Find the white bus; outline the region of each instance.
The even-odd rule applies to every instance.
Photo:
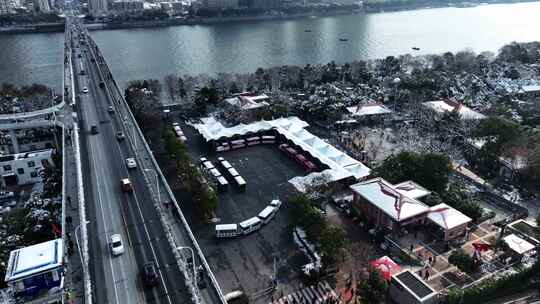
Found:
[[[232,166],[228,161],[224,160],[222,162],[221,160],[221,165],[227,170],[231,169],[232,167]]]
[[[216,236],[218,238],[225,238],[236,237],[239,233],[237,224],[221,224],[215,226]]]
[[[278,199],[275,199],[270,202],[270,206],[275,207],[277,209],[279,209],[280,205],[281,207],[282,202]]]
[[[231,168],[228,169],[228,171],[232,178],[233,177],[239,176],[239,174],[236,169],[235,169],[231,167]]]
[[[227,180],[222,176],[218,176],[220,177],[217,177],[218,190],[223,192],[227,191],[227,188],[229,184]]]
[[[203,168],[205,168],[207,170],[211,170],[215,168],[211,161],[206,161],[202,163]]]
[[[264,223],[262,224],[266,224],[274,217],[277,210],[276,208],[271,206],[267,206],[258,214],[258,218]]]
[[[234,179],[237,186],[240,191],[245,191],[246,187],[246,181],[240,176],[235,176]]]
[[[239,223],[240,229],[242,234],[246,235],[252,232],[257,230],[261,227],[262,223],[260,219],[258,217],[254,217]]]

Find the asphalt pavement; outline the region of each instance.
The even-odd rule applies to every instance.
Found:
[[[128,170],[125,164],[125,159],[134,155],[127,141],[118,141],[115,134],[124,128],[117,114],[107,112],[108,105],[115,104],[109,99],[105,89],[99,87],[100,78],[95,63],[90,60],[89,50],[80,58],[74,57],[78,86],[77,91],[81,92],[83,87],[88,87],[89,93],[80,93],[80,112],[83,121],[81,130],[83,171],[86,187],[85,192],[88,212],[91,258],[90,266],[94,285],[94,295],[96,303],[189,303],[189,296],[184,285],[184,279],[178,268],[155,209],[153,200],[140,168]],[[158,265],[159,277],[159,285],[154,288],[145,288],[140,278],[140,270],[145,263],[153,260]],[[126,251],[123,255],[112,257],[108,245],[108,240],[113,233],[121,233]],[[121,190],[120,179],[126,177],[130,179],[134,191],[127,193]],[[92,125],[96,125],[100,133],[92,135],[90,129]],[[80,75],[80,59],[87,75]],[[82,53],[77,49],[76,54]]]

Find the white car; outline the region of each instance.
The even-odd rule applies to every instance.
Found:
[[[113,255],[115,256],[123,254],[125,251],[122,239],[120,234],[114,234],[110,236],[110,246],[112,254]]]
[[[84,93],[88,93],[89,91],[87,87],[84,87],[82,91]]]
[[[135,159],[133,158],[127,158],[126,160],[126,164],[128,169],[133,169],[137,167],[137,164]]]

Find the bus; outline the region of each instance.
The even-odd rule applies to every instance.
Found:
[[[217,177],[217,180],[218,190],[222,192],[228,191],[227,190],[229,184],[227,180],[222,176],[218,176],[220,177]]]
[[[275,143],[275,136],[262,136],[262,143],[265,144],[271,144]]]
[[[231,167],[231,168],[228,169],[228,171],[232,178],[233,177],[239,176],[239,174],[236,169]]]
[[[237,224],[220,224],[215,226],[216,236],[218,238],[227,238],[236,237],[239,233]]]
[[[275,199],[270,202],[270,206],[275,207],[273,208],[279,209],[279,208],[282,204],[282,203],[279,199]]]
[[[267,224],[275,215],[277,210],[276,208],[271,206],[267,206],[258,214],[258,218],[264,223],[262,224]]]
[[[240,192],[241,190],[241,192],[245,191],[246,187],[246,182],[240,175],[234,177],[235,182]]]
[[[257,217],[253,217],[251,218],[240,223],[239,222],[240,229],[242,234],[246,235],[250,233],[259,229],[260,229],[262,223],[260,219]]]

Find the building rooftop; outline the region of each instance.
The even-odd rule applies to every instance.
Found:
[[[267,106],[270,104],[267,102],[270,98],[265,94],[253,96],[249,95],[242,95],[226,99],[225,101],[231,105],[239,108],[243,110],[249,110]]]
[[[0,163],[3,162],[12,161],[21,159],[36,158],[36,157],[43,158],[50,158],[52,154],[53,150],[54,149],[46,149],[48,150],[44,150],[29,152],[22,153],[12,154],[0,156]]]
[[[52,269],[62,266],[63,246],[62,239],[57,239],[19,249],[12,251],[10,254],[5,280],[7,282],[17,280]]]
[[[379,115],[392,113],[392,110],[391,110],[385,106],[380,104],[371,104],[367,105],[361,105],[349,107],[347,107],[347,111],[352,115],[350,116],[364,116]]]
[[[459,211],[443,203],[437,205],[430,208],[431,211],[428,215],[428,219],[437,225],[444,229],[451,229],[470,222],[473,220]],[[442,210],[438,212],[434,210]],[[443,210],[440,209],[447,209]]]
[[[404,287],[409,290],[412,294],[420,300],[422,300],[435,294],[437,292],[427,284],[418,276],[409,270],[406,270],[402,272],[393,276],[393,278],[397,281]]]
[[[523,92],[526,93],[539,92],[540,90],[540,85],[523,85],[522,88]]]
[[[409,197],[414,199],[418,199],[426,196],[430,194],[431,194],[431,192],[420,185],[410,180],[409,181],[405,181],[398,184],[394,185],[395,190]]]
[[[375,178],[352,185],[351,189],[392,218],[397,221],[403,220],[425,213],[430,209],[425,204],[413,198],[411,198],[395,190],[394,185],[381,178]]]
[[[509,248],[518,254],[522,255],[534,249],[535,247],[534,245],[523,239],[514,234],[511,234],[504,237],[503,240],[508,244]]]
[[[453,101],[449,100],[441,100],[437,101],[431,101],[423,103],[426,107],[430,108],[439,113],[449,112],[456,110],[459,114],[462,119],[469,120],[478,119],[482,119],[486,118],[486,116],[473,110],[466,106],[458,102]]]
[[[364,178],[371,173],[371,169],[360,162],[344,153],[320,138],[305,130],[308,124],[297,117],[289,117],[266,121],[263,120],[249,124],[240,124],[230,128],[225,127],[213,117],[201,118],[202,123],[193,125],[204,138],[206,141],[219,140],[225,140],[234,136],[241,136],[253,133],[270,130],[275,130],[303,150],[329,167],[326,173],[332,177],[332,180],[337,180],[353,176],[358,179]]]

